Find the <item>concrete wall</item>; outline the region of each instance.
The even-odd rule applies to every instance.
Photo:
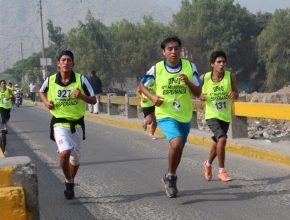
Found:
[[[2,155],[2,158],[0,158],[0,195],[0,219],[19,220],[35,219],[39,219],[38,192],[38,187],[37,180],[36,169],[35,165],[31,162],[30,158],[25,156],[11,157],[3,158],[3,153],[0,149],[0,155]]]

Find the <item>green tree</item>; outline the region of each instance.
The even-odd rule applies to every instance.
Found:
[[[58,49],[62,47],[64,42],[65,35],[62,33],[61,32],[61,27],[56,26],[56,27],[54,26],[52,21],[49,19],[47,23],[48,36],[51,44],[55,46]]]
[[[181,10],[174,16],[173,25],[183,38],[185,46],[189,52],[190,56],[197,65],[198,69],[202,72],[208,71],[209,67],[208,57],[213,50],[224,50],[227,54],[229,67],[235,72],[239,73],[242,77],[240,80],[248,81],[252,72],[256,71],[256,66],[257,56],[255,50],[256,37],[257,37],[260,31],[257,26],[255,16],[242,7],[238,4],[234,4],[234,0],[193,0],[190,2],[187,0],[182,1]]]
[[[290,9],[280,9],[275,11],[275,12],[269,23],[259,36],[258,41],[258,48],[259,62],[265,65],[266,75],[266,79],[264,85],[265,90],[272,91],[280,88],[290,83],[290,43],[289,39],[290,33]]]

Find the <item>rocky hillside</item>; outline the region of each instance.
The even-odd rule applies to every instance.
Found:
[[[53,0],[42,0],[44,31],[44,36],[45,46],[48,46],[48,36],[46,28],[48,18],[53,21],[54,25],[62,28],[63,32],[67,32],[72,28],[77,26],[79,21],[85,22],[85,18],[89,9],[96,19],[100,19],[104,24],[109,25],[110,23],[126,19],[131,22],[138,22],[142,21],[144,15],[153,17],[157,21],[167,23],[172,20],[172,15],[179,10],[181,0],[95,0],[71,0],[67,1]],[[24,58],[29,56],[34,52],[38,52],[42,50],[41,30],[39,0],[0,0],[0,71],[2,71],[10,66],[22,57],[21,50]]]

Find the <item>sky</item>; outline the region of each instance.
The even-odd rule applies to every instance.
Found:
[[[278,8],[290,8],[290,0],[235,0],[235,2],[240,4],[242,6],[246,7],[250,12],[255,13],[259,11],[264,12],[268,12],[272,13]]]

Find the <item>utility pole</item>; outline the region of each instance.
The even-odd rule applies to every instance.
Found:
[[[44,47],[45,49],[44,44],[44,40],[43,25],[42,6],[42,0],[39,1],[40,10],[40,14],[41,26],[42,42],[42,57],[44,61],[45,59],[45,64],[43,68],[43,78],[46,78],[47,74],[47,65],[45,56]]]
[[[21,52],[21,60],[23,60],[23,48],[22,39],[21,42],[20,48]]]

